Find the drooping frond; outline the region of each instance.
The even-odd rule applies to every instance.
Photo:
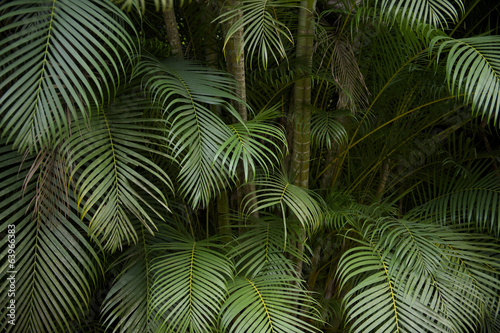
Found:
[[[101,270],[98,256],[84,235],[88,234],[88,228],[80,219],[76,213],[76,204],[72,196],[67,194],[66,182],[59,179],[64,170],[59,152],[55,150],[35,160],[30,157],[26,158],[12,150],[12,146],[5,146],[3,141],[0,150],[0,218],[0,232],[3,236],[0,245],[4,261],[1,265],[2,290],[13,289],[10,297],[5,297],[0,301],[3,316],[7,319],[5,310],[10,303],[11,299],[15,301],[15,325],[10,324],[4,319],[0,325],[3,332],[42,332],[73,331],[75,324],[82,321],[98,276]],[[6,280],[11,276],[15,280]]]
[[[154,208],[164,216],[166,221],[157,224],[158,231],[152,236],[137,219],[132,221],[139,232],[139,242],[125,251],[108,267],[108,272],[120,272],[115,278],[112,286],[107,292],[101,308],[103,325],[108,331],[117,332],[138,332],[151,333],[160,332],[158,321],[153,320],[157,313],[155,309],[151,310],[153,275],[151,266],[157,255],[165,254],[160,245],[171,243],[178,233],[169,226],[181,222],[185,218],[173,202],[169,202],[169,206],[173,212],[168,212],[152,199],[146,198]],[[181,226],[176,226],[181,230]]]
[[[433,39],[430,45],[430,51],[437,50],[438,59],[442,53],[448,52],[446,63],[446,71],[448,84],[449,88],[453,94],[465,94],[465,99],[467,103],[471,103],[473,110],[477,114],[481,114],[488,119],[493,119],[494,124],[498,123],[500,104],[500,60],[498,56],[500,49],[500,36],[479,36],[470,38],[458,39],[454,39],[443,37],[437,37]]]
[[[292,275],[278,274],[271,269],[251,278],[245,277],[237,277],[229,286],[229,296],[223,306],[222,313],[221,325],[225,332],[231,333],[236,332],[291,333],[319,332],[317,328],[298,318],[313,318],[301,309],[303,303],[299,301],[307,297],[304,292],[295,283],[297,278]]]
[[[160,331],[185,332],[195,332],[200,333],[213,332],[212,328],[216,326],[222,303],[226,297],[227,289],[226,280],[233,275],[232,263],[224,256],[216,250],[218,246],[209,240],[196,241],[185,236],[174,236],[180,240],[174,242],[156,245],[153,249],[166,251],[161,255],[157,255],[151,266],[153,274],[153,283],[151,287],[152,297],[149,313],[154,314],[154,320]]]
[[[251,120],[244,123],[236,123],[228,126],[232,133],[233,133],[219,149],[214,159],[218,159],[219,154],[223,154],[222,163],[229,172],[233,175],[237,175],[237,168],[243,166],[244,181],[250,180],[250,174],[255,177],[255,172],[259,166],[267,174],[269,174],[269,169],[273,168],[275,164],[279,164],[283,155],[287,152],[287,141],[282,129],[279,127],[265,121],[278,117],[279,113],[276,106],[263,111]]]
[[[255,181],[255,184],[258,188],[255,193],[256,199],[255,203],[249,200],[244,202],[243,210],[249,214],[259,210],[262,210],[268,207],[278,206],[285,220],[288,208],[295,215],[303,226],[309,229],[314,230],[319,227],[322,222],[323,216],[323,206],[322,199],[313,192],[298,186],[292,184],[283,173],[276,173],[262,180]]]
[[[247,225],[248,230],[240,236],[234,242],[234,246],[230,248],[229,256],[234,260],[237,273],[251,278],[268,269],[272,269],[277,272],[293,275],[294,267],[290,261],[285,257],[287,255],[307,261],[303,254],[298,251],[296,247],[291,244],[292,238],[286,235],[287,231],[284,227],[283,222],[280,218],[270,215],[261,214],[258,220],[253,220],[251,225]]]
[[[90,223],[89,228],[92,236],[102,239],[106,249],[114,251],[124,244],[137,241],[137,235],[129,216],[131,214],[141,221],[152,234],[155,227],[150,213],[144,208],[149,206],[141,195],[148,195],[166,208],[165,191],[172,188],[168,175],[150,157],[155,155],[169,157],[160,151],[159,143],[165,144],[164,128],[144,125],[152,122],[163,123],[161,119],[142,119],[142,111],[149,106],[144,101],[130,95],[117,100],[114,104],[91,119],[88,127],[73,126],[71,137],[65,140],[63,148],[68,158],[68,170],[78,198],[78,205],[82,218],[89,216]],[[143,192],[138,194],[139,189]]]
[[[417,187],[414,194],[419,200],[420,204],[407,213],[407,217],[425,219],[441,225],[465,225],[471,230],[482,230],[498,237],[500,233],[500,182],[498,173],[488,171],[489,164],[482,164],[467,171],[458,173],[447,170],[433,170],[423,186]]]
[[[311,139],[313,143],[319,147],[325,147],[328,149],[332,149],[335,144],[346,144],[348,136],[346,130],[340,121],[336,120],[339,118],[349,116],[350,112],[317,110],[312,114],[311,121]]]
[[[106,297],[102,312],[106,319],[104,323],[108,329],[113,327],[113,332],[122,331],[119,329],[132,331],[149,332],[148,311],[148,287],[146,263],[140,260],[123,267],[119,278],[110,290]],[[135,251],[134,246],[129,251]]]
[[[339,272],[343,286],[350,288],[345,298],[345,306],[347,318],[351,323],[350,332],[461,332],[476,331],[488,309],[495,301],[499,288],[497,282],[499,265],[497,258],[500,250],[491,238],[467,234],[431,224],[419,223],[397,219],[383,218],[373,221],[369,220],[362,222],[356,238],[360,245],[349,250],[343,256],[339,265]]]
[[[459,12],[464,12],[464,5],[462,0],[375,0],[375,4],[380,3],[380,15],[383,20],[394,21],[395,17],[402,17],[406,19],[410,26],[421,23],[427,23],[439,28],[446,28],[450,22],[451,23],[458,21]]]
[[[368,95],[369,93],[365,84],[364,78],[360,70],[359,65],[353,50],[351,43],[344,38],[334,37],[331,49],[331,70],[333,78],[338,88],[339,96],[337,103],[337,108],[342,109],[350,109],[354,114],[357,108],[364,109],[368,106]]]
[[[253,57],[257,55],[259,62],[266,69],[270,56],[278,63],[280,62],[279,58],[287,59],[287,56],[283,39],[293,43],[293,36],[284,23],[277,19],[277,12],[285,10],[289,10],[297,7],[297,3],[284,0],[242,0],[239,6],[221,15],[219,19],[222,23],[233,19],[237,20],[231,26],[228,31],[225,40],[225,46],[234,34],[241,29],[244,30],[242,40],[244,44],[235,46],[238,48],[238,59],[245,47],[249,53],[250,64],[253,62]],[[242,15],[238,17],[242,13]]]
[[[232,91],[235,82],[221,72],[189,62],[169,60],[162,61],[152,58],[148,58],[139,65],[138,75],[144,76],[145,87],[151,94],[151,98],[163,108],[166,119],[171,124],[168,135],[175,158],[179,158],[181,169],[178,178],[181,194],[187,197],[192,206],[206,205],[215,192],[219,191],[226,186],[230,179],[230,175],[222,161],[224,155],[220,154],[215,158],[219,149],[233,134],[220,118],[209,109],[209,105],[220,105],[237,119],[241,119],[237,113],[230,105],[227,100],[237,100]]]
[[[0,40],[0,90],[3,94],[0,98],[0,113],[2,117],[0,124],[6,130],[2,134],[14,139],[14,146],[20,150],[38,150],[44,146],[51,146],[61,132],[68,133],[71,120],[87,119],[92,105],[101,105],[119,85],[124,75],[125,67],[124,61],[136,52],[131,36],[125,29],[133,29],[130,21],[118,8],[106,1],[39,0],[29,2],[17,0],[4,2],[0,9],[0,21],[4,22],[0,31],[10,34]]]

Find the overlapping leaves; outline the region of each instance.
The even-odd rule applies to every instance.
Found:
[[[6,259],[1,266],[2,285],[4,290],[8,289],[7,273],[15,275],[15,291],[11,298],[15,300],[16,312],[15,326],[8,324],[7,320],[2,321],[2,329],[6,332],[51,332],[75,329],[75,324],[82,320],[88,306],[88,302],[100,271],[99,260],[94,250],[84,235],[88,233],[88,228],[76,213],[76,204],[72,196],[67,193],[66,183],[60,179],[65,167],[57,150],[41,155],[36,159],[24,157],[13,150],[11,146],[1,146],[0,151],[0,189],[0,222],[0,232],[7,232],[9,226],[15,226],[14,243],[7,243],[7,237],[2,238],[0,245],[3,254],[2,258],[7,258],[7,244],[14,244],[14,267],[9,267]],[[10,298],[4,297],[1,302],[2,316],[6,317],[5,311]]]
[[[390,19],[390,17],[401,16],[406,17],[412,26],[419,23],[426,23],[441,28],[447,27],[449,23],[458,21],[459,9],[462,13],[464,10],[464,5],[462,0],[379,0],[375,0],[375,4],[380,2],[381,10],[381,16],[385,19]]]
[[[151,287],[152,297],[150,313],[154,313],[154,321],[158,324],[159,331],[192,332],[204,333],[212,332],[217,323],[217,318],[221,309],[221,304],[226,296],[226,280],[232,276],[232,264],[228,259],[216,250],[218,246],[209,240],[196,241],[185,237],[178,237],[179,241],[156,245],[155,250],[166,250],[165,254],[157,256],[152,264],[151,269],[154,273],[153,282]]]
[[[479,36],[475,37],[454,40],[450,38],[442,37],[436,37],[431,41],[430,49],[437,48],[437,52],[438,58],[444,51],[448,52],[446,63],[446,69],[448,84],[452,94],[465,94],[465,100],[471,103],[473,110],[489,119],[493,119],[496,125],[498,122],[498,111],[500,107],[500,59],[498,55],[500,51],[500,36]]]
[[[211,197],[227,185],[233,175],[227,170],[227,165],[233,165],[240,156],[237,153],[229,163],[223,162],[223,155],[218,153],[219,149],[233,134],[228,126],[215,114],[209,109],[209,105],[218,105],[222,107],[237,119],[242,119],[227,100],[237,100],[233,92],[234,81],[220,71],[206,68],[192,62],[168,60],[160,61],[154,58],[147,58],[139,67],[137,75],[144,76],[144,82],[146,89],[150,92],[152,100],[162,106],[166,120],[170,125],[168,137],[175,158],[180,160],[181,168],[178,177],[181,194],[188,198],[193,207],[207,204]]]
[[[500,250],[493,240],[487,237],[467,234],[442,227],[396,219],[384,218],[375,221],[365,221],[359,230],[359,246],[353,248],[345,253],[339,265],[339,272],[343,286],[350,286],[345,299],[346,314],[351,324],[350,331],[355,332],[377,331],[382,332],[447,332],[451,331],[466,332],[476,330],[483,318],[481,310],[485,301],[490,305],[494,305],[499,286],[496,282],[499,266],[497,259]]]
[[[215,158],[217,159],[219,155],[223,153],[222,163],[232,175],[238,174],[237,168],[243,167],[243,180],[250,180],[250,173],[253,177],[259,166],[267,175],[274,164],[281,163],[281,158],[287,150],[287,143],[285,135],[281,128],[266,122],[279,116],[276,106],[268,110],[265,110],[249,121],[242,123],[227,125],[233,133],[219,149]]]
[[[0,40],[0,90],[3,91],[0,101],[1,126],[5,129],[4,135],[14,139],[14,146],[22,151],[26,149],[37,150],[44,146],[51,146],[61,132],[68,133],[70,120],[87,119],[92,105],[100,105],[119,84],[124,74],[124,60],[135,52],[132,36],[126,31],[125,24],[130,28],[131,23],[119,9],[108,2],[100,0],[84,1],[65,0],[51,1],[40,0],[27,2],[15,0],[3,2],[0,8],[0,19],[3,23],[0,32],[9,34]]]
[[[283,39],[293,43],[293,36],[285,24],[278,20],[277,11],[284,9],[290,9],[297,7],[297,3],[284,0],[243,0],[239,6],[225,13],[218,18],[223,22],[231,20],[235,20],[228,30],[225,41],[225,45],[232,36],[238,31],[243,29],[243,38],[244,44],[235,46],[238,48],[238,59],[245,47],[250,55],[250,63],[255,55],[258,56],[259,63],[262,63],[266,69],[270,56],[279,64],[279,57],[286,58],[287,56]]]
[[[156,156],[169,157],[159,150],[164,141],[163,128],[145,125],[151,122],[163,123],[159,120],[142,118],[142,110],[149,106],[146,102],[135,97],[129,99],[116,101],[114,105],[94,116],[90,122],[90,127],[81,127],[77,124],[72,127],[73,135],[65,141],[63,148],[68,157],[68,170],[78,198],[78,205],[82,218],[89,216],[90,223],[89,227],[92,235],[103,240],[106,249],[113,251],[122,247],[123,243],[137,242],[137,234],[129,216],[131,214],[141,221],[149,231],[153,232],[154,225],[151,215],[151,211],[144,208],[149,206],[142,196],[146,194],[166,208],[165,193],[172,188],[168,175],[149,157]],[[161,218],[158,213],[154,215]]]
[[[283,173],[277,173],[270,176],[265,179],[255,181],[255,185],[259,187],[255,193],[257,202],[245,201],[243,208],[245,212],[252,213],[258,210],[262,210],[268,207],[278,206],[281,210],[283,217],[286,217],[288,208],[293,213],[304,226],[313,230],[319,227],[321,223],[323,214],[322,199],[313,192],[303,188],[293,185]]]
[[[489,172],[489,164],[480,164],[471,169],[458,174],[452,173],[448,170],[436,171],[426,174],[427,181],[413,191],[421,203],[406,214],[410,217],[426,219],[442,225],[463,225],[473,230],[482,230],[496,236],[500,235],[500,212],[499,208],[500,202],[500,186],[497,172]]]

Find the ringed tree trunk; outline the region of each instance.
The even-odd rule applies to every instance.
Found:
[[[313,14],[316,2],[315,0],[303,0],[301,3],[296,50],[296,57],[305,62],[306,72],[307,77],[300,80],[295,83],[293,93],[293,107],[292,107],[294,127],[293,140],[293,151],[291,169],[294,176],[294,181],[295,185],[305,188],[309,187],[310,143],[311,99],[311,88],[312,82],[309,75],[312,70],[312,61],[314,37],[314,19]]]
[[[312,70],[312,63],[314,36],[314,13],[316,2],[315,0],[302,0],[299,14],[298,31],[296,50],[296,57],[305,62],[306,72],[306,77],[296,82],[294,86],[293,93],[292,118],[294,125],[291,168],[295,185],[305,188],[309,188],[310,158],[311,153],[310,138],[311,106],[311,91],[312,81],[310,77]],[[298,250],[303,254],[306,235],[306,230],[302,227],[299,231]],[[297,274],[300,278],[302,274],[303,261],[298,258],[297,265]]]
[[[234,103],[234,106],[245,123],[248,119],[248,112],[247,108],[245,66],[245,51],[243,47],[244,43],[244,32],[242,28],[232,35],[227,44],[226,51],[226,55],[227,71],[234,76],[236,83],[236,91],[235,91],[241,102]],[[239,206],[245,197],[250,194],[250,199],[254,205],[256,202],[255,191],[255,184],[248,184],[237,189],[237,205]],[[238,15],[228,22],[222,23],[225,36],[231,25],[232,25],[243,15],[240,9]],[[239,5],[239,1],[235,0],[230,0],[230,7],[234,8]],[[251,215],[258,218],[258,212],[255,212]],[[237,176],[241,179],[244,177],[242,173]]]

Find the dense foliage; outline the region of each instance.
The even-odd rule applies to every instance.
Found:
[[[246,0],[173,2],[162,0],[0,0],[0,261],[2,332],[362,332],[500,332],[500,188],[499,157],[500,71],[499,2],[484,0],[334,0],[326,1]]]

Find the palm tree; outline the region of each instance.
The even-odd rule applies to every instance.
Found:
[[[3,290],[12,290],[2,300],[2,331],[15,332],[104,331],[129,332],[493,332],[499,330],[499,188],[495,134],[500,96],[499,38],[491,33],[496,3],[484,15],[485,0],[468,3],[446,0],[301,2],[248,0],[237,2],[185,3],[93,0],[85,1],[13,0],[0,4],[0,134],[0,189],[1,277]]]

